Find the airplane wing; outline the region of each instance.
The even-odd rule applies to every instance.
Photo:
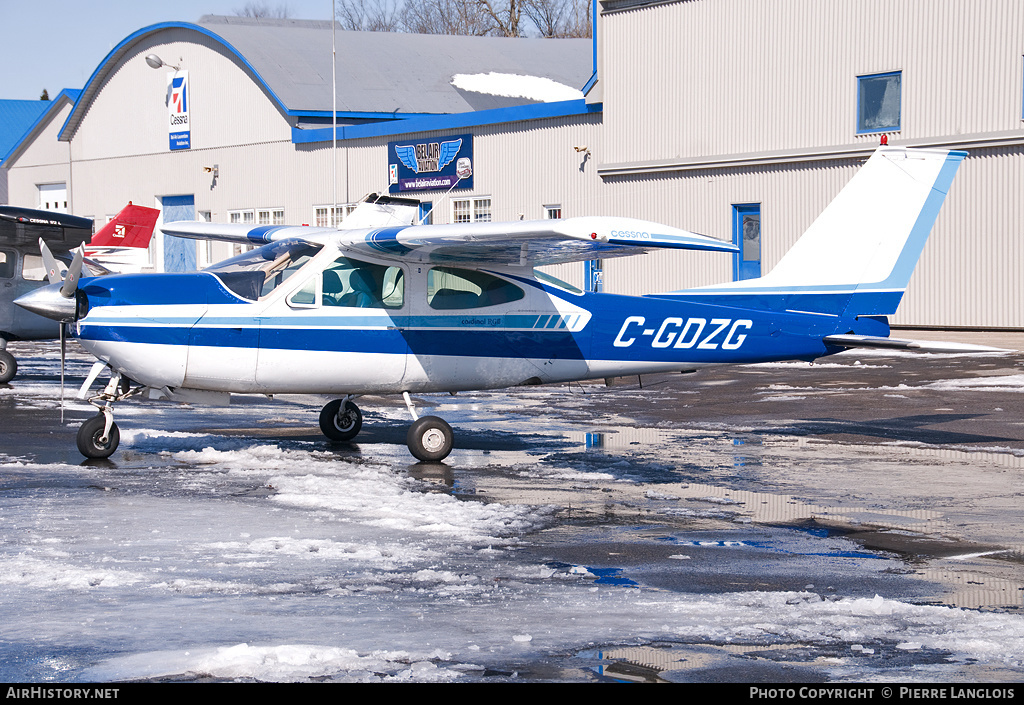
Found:
[[[656,223],[628,218],[591,216],[559,220],[515,221],[509,222],[411,226],[342,232],[337,242],[348,249],[375,255],[424,262],[448,262],[534,266],[634,255],[657,249],[682,249],[729,252],[739,249],[731,243]]]
[[[193,239],[225,241],[257,246],[286,239],[298,239],[321,244],[339,233],[336,228],[323,227],[268,225],[255,226],[251,224],[227,224],[192,221],[177,221],[164,224],[160,227],[161,231],[168,235]]]
[[[416,223],[419,216],[419,201],[404,198],[370,194],[336,227],[285,226],[281,225],[221,224],[190,221],[178,221],[164,224],[161,229],[165,234],[194,239],[207,239],[234,242],[250,245],[261,245],[286,239],[298,239],[319,244],[326,242],[337,236],[340,230],[360,229],[410,225]]]
[[[936,341],[922,341],[873,336],[847,334],[845,335],[830,335],[823,338],[825,344],[837,347],[900,350],[918,352],[957,353],[999,352],[1008,352],[1004,349],[974,344]]]

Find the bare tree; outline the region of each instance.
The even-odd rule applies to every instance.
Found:
[[[590,38],[592,34],[590,0],[523,0],[522,12],[531,22],[542,37],[563,38]]]
[[[409,0],[403,5],[402,16],[404,31],[425,34],[441,34],[482,36],[492,34],[494,30],[491,20],[478,3],[471,0]]]
[[[521,30],[520,25],[523,9],[523,0],[505,0],[498,5],[492,5],[491,0],[476,0],[477,4],[481,7],[486,16],[492,20],[494,29],[492,33],[507,37],[519,37]]]
[[[403,5],[392,0],[339,0],[335,3],[339,24],[346,30],[396,32],[405,30],[402,18]]]
[[[494,36],[591,37],[591,0],[335,0],[339,22],[344,29],[364,31],[379,31],[482,36]]]
[[[254,2],[247,2],[243,8],[235,10],[235,16],[261,18],[269,18],[286,19],[290,17],[290,11],[286,5],[282,4],[273,9],[265,2]]]

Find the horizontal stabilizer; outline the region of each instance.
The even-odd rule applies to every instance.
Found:
[[[848,335],[831,335],[823,338],[824,343],[831,346],[849,348],[888,349],[922,352],[955,353],[976,353],[1009,352],[1004,349],[981,345],[951,342],[935,341],[921,341],[897,339],[882,337],[847,334]]]

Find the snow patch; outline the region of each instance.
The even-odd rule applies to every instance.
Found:
[[[453,76],[451,84],[460,89],[473,92],[499,96],[523,98],[540,102],[553,102],[584,99],[582,91],[543,77],[490,72],[485,74],[457,74]]]

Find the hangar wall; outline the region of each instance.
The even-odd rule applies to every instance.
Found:
[[[1024,170],[1024,6],[1013,0],[994,0],[981,6],[958,0],[936,6],[924,0],[833,2],[790,0],[758,5],[734,0],[603,0],[597,19],[598,83],[587,102],[603,102],[600,110],[551,118],[524,117],[466,127],[461,116],[436,117],[427,131],[409,132],[410,121],[397,121],[374,136],[340,140],[337,153],[337,202],[344,204],[387,189],[387,147],[389,140],[474,134],[474,189],[417,194],[434,205],[433,222],[452,222],[452,199],[490,199],[492,220],[544,218],[546,206],[559,206],[563,215],[618,215],[649,219],[728,240],[733,239],[733,204],[761,205],[762,272],[769,270],[849,179],[878,142],[881,131],[857,132],[858,75],[897,71],[902,77],[900,128],[886,131],[891,143],[969,149],[894,324],[1024,329],[1022,174]],[[243,212],[281,211],[287,224],[317,223],[317,207],[334,203],[331,141],[295,142],[297,116],[287,114],[245,63],[208,34],[173,27],[146,36],[105,68],[70,139],[72,212],[98,219],[114,213],[129,200],[148,205],[166,196],[194,194],[196,211],[222,223]],[[733,278],[733,261],[728,254],[667,252],[605,262],[605,291],[640,294],[715,283]],[[143,59],[150,52],[188,67],[195,108],[191,150],[168,152],[165,101],[168,69],[152,70]],[[34,184],[68,170],[26,150],[11,173],[11,203],[32,203]],[[582,285],[583,266],[562,265],[554,274]],[[203,168],[218,165],[216,179]]]
[[[732,204],[761,204],[762,272],[768,271],[847,181],[885,133],[890,144],[965,149],[971,155],[963,162],[894,323],[903,325],[1024,328],[1021,175],[1024,171],[1024,5],[1010,0],[979,4],[958,0],[938,4],[915,0],[822,3],[806,0],[753,4],[741,0],[683,1],[602,0],[597,25],[604,124],[598,169],[611,202],[641,204],[645,197],[628,192],[643,184],[668,197],[648,200],[641,208],[651,219],[730,239]],[[678,273],[686,277],[685,285],[712,283],[707,277],[731,278],[731,270],[717,266],[687,271],[677,254],[608,262],[605,271],[606,286],[625,293],[679,288]],[[858,77],[895,72],[902,80],[897,129],[858,131]]]

